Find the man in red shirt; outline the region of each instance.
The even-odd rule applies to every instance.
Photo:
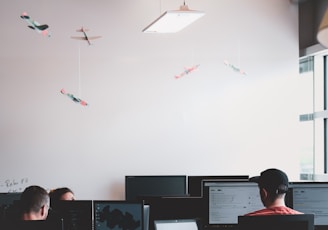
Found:
[[[271,168],[261,172],[260,176],[251,178],[250,181],[257,182],[259,187],[261,199],[263,204],[265,208],[246,214],[246,216],[263,215],[278,215],[299,214],[304,214],[300,212],[292,209],[286,206],[285,201],[285,196],[288,190],[288,184],[289,184],[287,175],[282,171],[278,169]]]

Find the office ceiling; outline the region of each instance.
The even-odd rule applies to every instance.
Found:
[[[212,60],[212,64],[222,64],[225,59],[238,64],[242,63],[247,64],[248,70],[256,72],[258,68],[247,63],[246,56],[248,60],[256,59],[263,51],[275,56],[275,51],[265,44],[265,36],[276,36],[279,42],[279,36],[274,32],[274,28],[270,29],[265,27],[266,21],[258,20],[255,24],[250,17],[247,8],[258,7],[258,19],[267,10],[264,4],[256,4],[260,0],[251,0],[249,4],[242,4],[238,7],[230,1],[220,1],[212,0],[202,1],[192,0],[186,1],[190,9],[202,10],[206,12],[205,16],[183,31],[176,34],[145,34],[140,31],[166,10],[177,9],[184,2],[177,0],[169,0],[161,1],[145,0],[131,1],[127,0],[113,1],[104,0],[92,1],[85,0],[61,1],[38,1],[34,0],[26,1],[1,1],[1,24],[2,32],[0,58],[33,58],[38,64],[48,59],[57,69],[62,66],[56,66],[56,62],[70,57],[72,62],[67,61],[63,64],[76,67],[77,57],[79,48],[82,65],[86,65],[103,61],[107,64],[118,62],[125,62],[127,67],[131,62],[140,62],[139,67],[146,71],[155,62],[162,62],[161,71],[179,72],[185,65],[202,64],[204,59]],[[35,20],[42,24],[49,24],[50,38],[44,37],[28,28],[26,22],[19,17],[22,12],[26,12]],[[83,26],[89,29],[88,36],[94,36],[99,35],[103,38],[94,41],[90,48],[86,43],[71,39],[71,36],[77,36],[82,35],[75,31]],[[174,57],[174,64],[171,69],[167,65]],[[290,4],[286,10],[292,10],[293,6]],[[277,17],[277,20],[287,20],[289,19]],[[291,28],[294,32],[298,28]],[[241,1],[235,0],[235,4]],[[255,28],[261,28],[262,32]],[[257,34],[255,39],[253,34]]]

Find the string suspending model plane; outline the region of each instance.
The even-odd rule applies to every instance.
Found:
[[[83,27],[80,27],[82,28],[75,31],[80,32],[84,33],[83,34],[83,36],[71,36],[72,39],[83,40],[87,41],[90,46],[92,44],[91,41],[92,40],[98,39],[102,37],[100,36],[88,36],[86,32],[90,30]]]
[[[31,29],[35,30],[36,32],[40,33],[44,36],[46,36],[50,37],[51,35],[49,31],[48,30],[49,26],[46,24],[42,24],[42,25],[36,21],[32,20],[29,15],[25,12],[23,12],[20,17],[26,21],[28,23],[28,27]]]

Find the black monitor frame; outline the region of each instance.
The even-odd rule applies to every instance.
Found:
[[[290,182],[289,185],[288,200],[288,204],[290,207],[306,214],[311,213],[315,214],[314,219],[314,224],[316,227],[316,229],[328,229],[328,182],[303,181],[302,182],[298,181],[299,182]],[[303,189],[315,189],[315,194],[311,194],[307,197],[302,197],[302,202],[307,201],[303,198],[313,199],[308,201],[312,201],[314,205],[318,205],[317,207],[308,205],[296,204],[295,195],[296,191],[300,194],[305,194],[306,191]],[[325,223],[321,222],[325,220]]]
[[[16,220],[20,219],[20,209],[19,204],[21,193],[0,193],[0,221],[15,220]]]
[[[257,183],[248,181],[233,181],[211,180],[203,180],[203,186],[204,194],[203,198],[206,202],[207,216],[205,219],[204,227],[236,227],[238,222],[238,216],[243,215],[248,213],[259,209],[263,209],[264,207],[261,201],[260,195]],[[219,209],[225,210],[222,216],[220,217],[216,215],[221,213],[212,213],[211,210],[213,207],[209,206],[211,201],[212,203],[214,198],[217,206],[220,199],[224,197],[226,200],[222,202],[222,206],[220,207],[218,206]],[[236,195],[231,194],[231,202],[226,199],[230,199],[224,194],[227,188],[233,189],[236,188],[235,192],[241,192],[236,197],[232,197]],[[239,199],[238,201],[237,199],[241,198],[240,195],[246,195],[245,202],[242,206]],[[233,200],[237,200],[236,201],[235,206],[228,209],[227,205],[234,205]],[[248,189],[250,194],[246,194],[241,188]],[[215,218],[222,218],[220,221],[216,221]],[[228,213],[228,210],[235,212],[233,213]],[[218,212],[221,210],[216,210],[214,206],[214,210]],[[217,197],[214,193],[218,192]],[[240,208],[236,207],[236,205],[241,206]],[[224,193],[220,195],[221,190]],[[248,198],[251,197],[251,200]]]
[[[248,216],[238,216],[238,230],[250,230],[248,229],[256,230],[260,230],[264,229],[269,230],[277,230],[275,229],[284,230],[292,230],[296,229],[301,230],[314,230],[314,214],[299,214],[297,215],[270,215]]]
[[[52,206],[52,208],[49,213],[48,219],[53,220],[63,219],[64,229],[67,230],[87,230],[92,229],[92,225],[93,223],[92,218],[92,214],[93,208],[92,210],[93,200],[61,200],[56,202],[56,206]]]
[[[46,219],[48,220],[43,220],[23,221],[25,220],[8,221],[0,222],[0,229],[3,230],[66,230],[63,224],[63,220],[50,220]]]
[[[125,178],[125,199],[133,201],[134,200],[141,200],[145,197],[156,196],[187,196],[187,175],[126,175]]]
[[[240,181],[247,181],[249,180],[249,176],[247,175],[197,175],[191,175],[193,176],[188,176],[188,194],[189,196],[202,197],[203,195],[203,181],[205,180],[209,180],[228,181],[235,181],[233,180]]]
[[[102,225],[107,225],[105,229],[109,229],[118,228],[124,230],[124,229],[135,230],[144,230],[144,205],[142,201],[137,201],[115,200],[93,200],[93,208],[94,230],[98,230],[102,229]],[[132,226],[123,226],[124,224],[128,224]]]

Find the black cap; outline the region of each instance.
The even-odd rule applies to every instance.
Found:
[[[269,192],[277,194],[282,194],[287,192],[288,190],[288,185],[289,183],[287,175],[282,171],[277,169],[271,168],[261,172],[260,176],[250,178],[250,181],[258,183],[260,188],[264,188]]]

